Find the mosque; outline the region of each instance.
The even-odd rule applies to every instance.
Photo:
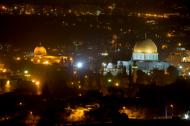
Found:
[[[133,61],[158,61],[158,56],[157,47],[153,41],[149,39],[145,40],[140,42],[138,42],[135,44],[133,53],[132,58]]]
[[[163,70],[167,70],[167,68],[171,65],[168,63],[163,61],[159,61],[158,54],[158,50],[156,44],[150,39],[145,39],[147,40],[140,41],[135,44],[133,51],[132,56],[130,61],[117,61],[117,64],[113,65],[115,64],[109,63],[104,65],[104,74],[105,74],[111,71],[112,75],[117,75],[120,71],[120,66],[124,66],[126,67],[126,71],[129,75],[131,67],[133,69],[140,70],[148,74],[152,74],[151,73],[154,69]]]
[[[71,62],[72,61],[72,57],[66,56],[56,56],[48,55],[45,47],[41,46],[37,46],[34,50],[34,52],[33,63],[38,64],[42,64],[49,65],[57,63],[57,64],[60,63],[65,63],[69,61]]]

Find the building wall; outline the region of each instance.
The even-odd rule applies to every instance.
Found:
[[[169,63],[160,61],[137,61],[136,64],[137,65],[137,69],[145,72],[146,73],[147,73],[154,70],[154,69],[163,70],[167,70],[167,69],[170,65]],[[117,63],[117,67],[110,68],[109,66],[109,68],[106,66],[105,65],[104,71],[104,75],[106,75],[106,73],[110,72],[114,76],[121,72],[120,66],[122,65],[123,66],[126,68],[126,72],[129,74],[130,65],[134,64],[133,63],[132,61],[118,61]]]
[[[147,53],[149,54],[145,53],[138,53],[134,52],[133,55],[133,60],[144,60],[157,61],[158,59],[158,54],[156,53]]]

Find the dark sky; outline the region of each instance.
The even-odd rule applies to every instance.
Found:
[[[99,4],[116,3],[138,3],[136,2],[143,3],[148,3],[153,4],[162,2],[167,3],[176,3],[180,4],[178,3],[186,4],[186,5],[190,3],[190,1],[188,0],[0,0],[0,3],[26,3],[43,4],[64,4],[68,3],[77,4],[81,3],[84,4]]]
[[[90,42],[91,41],[100,41],[103,34],[107,38],[111,37],[99,31],[95,31],[96,33],[89,31],[85,33],[86,28],[82,27],[82,26],[78,28],[74,29],[68,28],[63,28],[60,24],[60,22],[64,19],[57,19],[49,17],[38,18],[27,16],[29,17],[16,16],[18,17],[10,16],[0,16],[0,43],[5,42],[9,42],[18,45],[25,45],[33,43],[36,44],[42,42],[54,44],[59,43],[68,43],[73,42],[75,38],[82,41],[85,40]],[[176,5],[186,6],[189,7],[190,0],[0,0],[0,3],[12,4],[19,3],[27,3],[36,4],[47,5],[45,4],[52,5],[60,5],[67,6],[67,5],[71,6],[74,4],[88,4],[107,5],[105,4],[116,2],[116,4],[125,5],[130,5],[130,4],[135,6],[137,5],[143,9],[147,6],[154,9],[158,10],[161,8],[157,8],[154,6],[160,6],[164,5],[164,7],[163,8],[172,7]],[[58,23],[55,22],[58,21]]]
[[[114,3],[116,3],[118,7],[119,6],[126,6],[126,8],[130,7],[135,8],[146,9],[163,10],[172,9],[177,5],[183,6],[190,10],[190,0],[0,0],[0,3],[13,4],[19,4],[21,3],[26,4],[24,3],[30,4],[45,5],[49,5],[58,6],[56,5],[63,6],[72,6],[78,4],[83,4],[96,5],[100,5],[100,6],[109,4]]]

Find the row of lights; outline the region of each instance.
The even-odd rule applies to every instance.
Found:
[[[119,82],[116,82],[114,86],[119,87],[120,86]],[[108,83],[112,83],[112,79],[108,79],[108,81],[107,79]]]
[[[41,93],[40,81],[35,79],[30,80],[32,81],[32,83],[36,85],[37,90],[37,94],[40,95]],[[28,70],[25,70],[24,72],[25,76],[28,77],[28,76],[25,75],[28,75],[32,76],[30,75]]]

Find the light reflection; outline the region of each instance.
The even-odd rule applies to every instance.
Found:
[[[16,60],[19,61],[22,59],[19,57],[17,57]]]
[[[2,72],[5,73],[7,72],[7,69],[3,69]]]
[[[24,74],[28,74],[28,70],[26,70],[25,69]]]
[[[116,85],[114,86],[119,87],[119,83],[118,82],[114,84]]]

